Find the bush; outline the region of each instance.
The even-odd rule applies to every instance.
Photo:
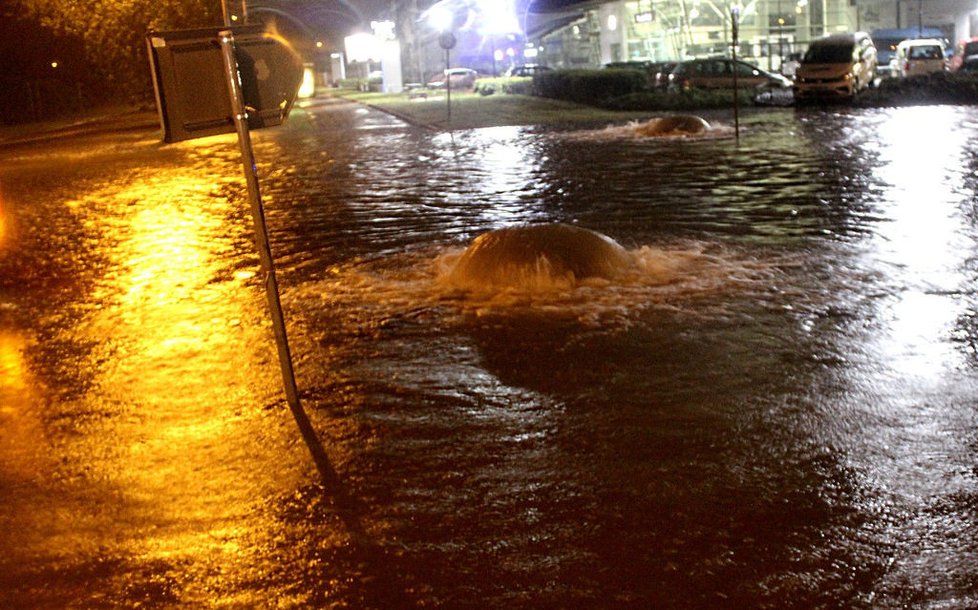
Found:
[[[875,90],[865,91],[857,98],[856,103],[861,106],[892,106],[926,104],[978,104],[978,73],[970,72],[951,73],[941,72],[930,75],[901,78],[891,78],[883,80]]]
[[[355,90],[359,90],[361,87],[362,79],[350,78],[342,79],[337,81],[337,86],[342,89]]]
[[[648,89],[648,77],[643,71],[631,69],[604,69],[594,70],[574,69],[572,70],[555,70],[536,74],[533,78],[534,93],[543,97],[565,100],[585,104],[600,106],[613,99],[641,92]]]
[[[532,95],[535,90],[532,77],[497,77],[495,78],[482,78],[475,82],[475,91],[483,95],[491,95],[495,93],[500,92],[507,94],[515,94]]]
[[[734,102],[733,90],[714,90],[692,89],[687,91],[675,92],[656,90],[634,93],[609,100],[601,106],[612,110],[625,111],[695,110],[733,107]],[[738,93],[740,105],[751,105],[755,103],[753,99],[755,92],[751,90],[741,89]]]

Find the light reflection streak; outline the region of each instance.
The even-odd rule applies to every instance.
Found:
[[[3,247],[5,245],[7,234],[7,220],[5,212],[5,209],[2,198],[0,198],[0,247]]]
[[[206,531],[223,528],[246,507],[258,488],[282,485],[282,471],[249,468],[262,453],[254,444],[261,437],[270,452],[275,450],[262,426],[263,406],[273,402],[280,392],[274,368],[266,365],[275,343],[263,324],[242,324],[242,320],[262,320],[265,316],[260,292],[246,287],[256,270],[233,268],[243,253],[235,253],[247,231],[246,215],[233,213],[232,202],[214,196],[217,189],[209,171],[197,169],[135,174],[129,180],[80,197],[73,206],[99,233],[91,245],[105,262],[89,298],[100,305],[75,328],[81,343],[103,345],[112,358],[92,365],[97,391],[85,398],[99,411],[111,414],[104,433],[78,439],[77,453],[138,508],[132,519],[149,518],[175,524],[174,528],[162,527],[140,541],[141,551],[160,556],[199,557],[235,546],[232,540],[215,545]],[[183,532],[178,524],[189,516],[202,521],[201,531]],[[288,471],[298,476],[303,470],[291,463]],[[275,427],[275,434],[292,432],[287,426]]]
[[[906,282],[894,296],[896,300],[887,314],[889,331],[880,348],[890,364],[900,372],[935,380],[941,373],[955,368],[955,351],[940,337],[947,334],[963,311],[959,301],[944,295],[955,293],[968,279],[962,274],[967,254],[974,246],[965,234],[967,226],[959,205],[962,195],[955,190],[963,181],[963,159],[967,155],[968,133],[957,125],[958,115],[940,107],[913,107],[894,110],[888,120],[879,126],[880,165],[875,174],[884,187],[879,205],[886,221],[879,224],[873,245],[875,255],[890,271],[890,276],[904,278]]]
[[[467,146],[480,150],[481,154],[473,160],[480,171],[468,173],[465,178],[471,185],[470,192],[490,197],[492,201],[483,207],[482,215],[496,228],[519,221],[526,221],[527,207],[519,200],[512,199],[536,190],[534,176],[538,173],[540,162],[538,154],[533,148],[534,137],[523,134],[524,128],[517,126],[504,126],[475,130],[467,135],[474,140]]]
[[[13,472],[28,478],[36,471],[47,466],[46,460],[40,460],[35,454],[43,447],[44,435],[40,423],[31,405],[36,404],[35,382],[24,357],[31,343],[22,333],[0,327],[0,439],[0,464],[7,473]]]

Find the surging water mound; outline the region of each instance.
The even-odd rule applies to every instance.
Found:
[[[470,290],[497,290],[503,288],[526,289],[548,289],[572,286],[581,281],[593,278],[612,280],[625,272],[633,265],[634,257],[611,238],[593,231],[564,224],[548,224],[504,228],[483,234],[476,238],[457,260],[446,277],[447,283],[455,288]]]
[[[711,127],[709,123],[700,117],[689,115],[678,115],[652,119],[647,122],[637,125],[634,129],[636,134],[643,137],[671,136],[684,135],[698,135],[709,131]]]

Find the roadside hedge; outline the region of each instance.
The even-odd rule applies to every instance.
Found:
[[[476,81],[474,87],[475,92],[484,95],[491,95],[497,93],[530,95],[534,93],[533,78],[529,77],[498,77],[494,78],[481,78]]]
[[[643,71],[631,69],[603,69],[595,70],[575,69],[563,70],[549,71],[535,75],[533,81],[534,93],[542,97],[565,100],[583,104],[599,106],[612,99],[644,91],[648,86],[648,77]]]
[[[978,104],[978,72],[957,72],[953,73],[941,72],[929,75],[900,78],[892,78],[884,79],[877,88],[865,91],[858,96],[855,103],[860,106],[874,107],[928,104]]]

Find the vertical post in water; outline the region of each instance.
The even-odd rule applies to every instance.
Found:
[[[451,95],[450,52],[457,42],[455,37],[451,32],[445,31],[439,37],[439,44],[445,52],[445,82],[447,98],[447,121],[451,123]]]
[[[450,58],[450,48],[446,48],[445,53],[446,57],[445,62],[446,62],[445,79],[447,102],[447,118],[448,122],[451,122],[451,81]]]
[[[733,71],[734,105],[735,140],[739,145],[739,101],[738,80],[737,57],[737,50],[739,43],[739,22],[740,12],[739,7],[734,6],[731,10],[732,32],[732,67]]]
[[[256,243],[265,277],[266,295],[272,318],[282,375],[289,406],[297,417],[302,413],[295,378],[275,272],[274,263],[269,244],[263,206],[259,188],[256,165],[241,88],[237,64],[235,59],[233,34],[230,29],[220,31],[219,36],[233,117],[237,131],[251,209],[255,227]]]

